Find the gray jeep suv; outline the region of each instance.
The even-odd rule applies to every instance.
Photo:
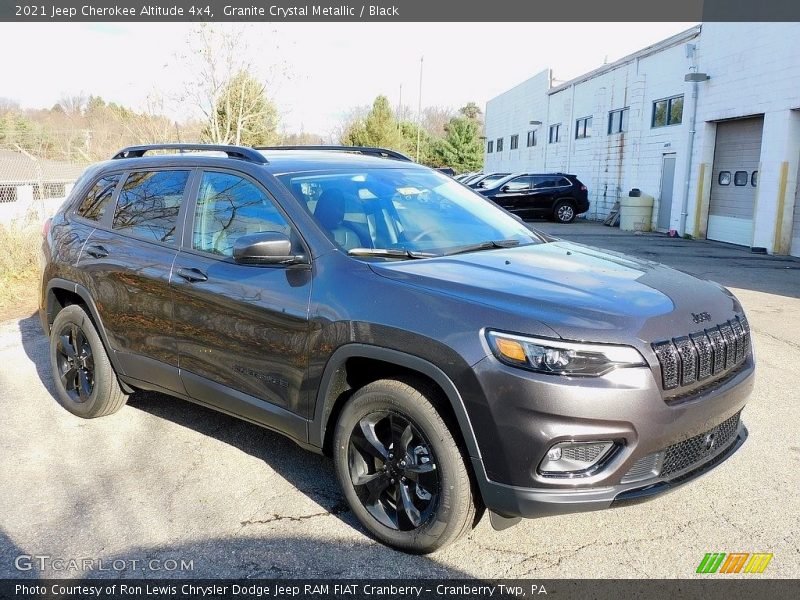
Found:
[[[89,168],[46,229],[40,315],[48,335],[57,400],[70,412],[87,419],[117,412],[135,390],[154,390],[189,400],[283,433],[304,448],[330,455],[349,508],[377,539],[410,552],[431,552],[469,531],[486,508],[496,529],[519,519],[619,506],[662,493],[705,473],[734,453],[747,437],[740,416],[754,381],[749,324],[737,299],[723,287],[650,262],[546,237],[462,184],[391,151],[373,148],[256,149],[230,146],[160,145],[126,148],[109,161]]]

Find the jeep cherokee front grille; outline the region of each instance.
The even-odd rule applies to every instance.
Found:
[[[688,335],[653,343],[652,346],[660,365],[663,389],[668,390],[702,381],[710,377],[731,371],[742,363],[750,350],[750,327],[745,317],[741,316],[711,328]]]

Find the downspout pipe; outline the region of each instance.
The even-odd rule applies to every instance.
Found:
[[[698,82],[693,80],[691,97],[692,109],[689,126],[686,155],[685,168],[685,182],[681,206],[679,234],[682,238],[686,232],[686,225],[688,214],[688,207],[690,188],[692,162],[696,129],[697,104],[698,96]]]

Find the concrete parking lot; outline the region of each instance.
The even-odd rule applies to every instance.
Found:
[[[110,417],[84,422],[61,409],[53,399],[45,339],[35,315],[0,325],[0,577],[100,575],[222,577],[537,577],[691,577],[705,552],[774,552],[774,557],[763,577],[800,577],[800,267],[800,259],[752,255],[748,250],[712,242],[671,239],[657,235],[635,235],[580,221],[569,226],[535,223],[553,235],[666,263],[731,287],[747,309],[759,365],[755,392],[743,415],[751,436],[740,452],[706,477],[649,503],[615,510],[527,521],[505,532],[493,532],[486,519],[463,541],[429,557],[406,556],[370,540],[343,502],[329,460],[301,450],[281,436],[194,405],[153,393],[136,393],[122,411]],[[77,572],[34,569],[19,571],[18,555],[102,560],[106,571]]]

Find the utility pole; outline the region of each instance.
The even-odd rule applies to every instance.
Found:
[[[421,132],[421,123],[422,117],[421,113],[422,107],[422,93],[423,71],[423,66],[424,56],[422,56],[420,60],[420,73],[419,88],[417,132],[416,155],[416,162],[419,162],[420,154]]]

